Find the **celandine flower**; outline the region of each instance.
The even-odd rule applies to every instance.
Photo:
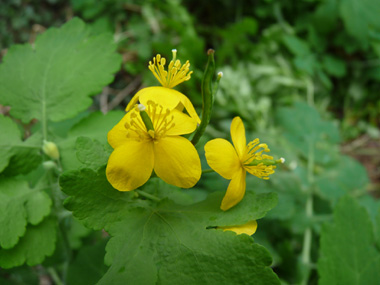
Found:
[[[246,172],[263,179],[269,179],[269,175],[274,173],[275,164],[283,162],[283,159],[274,161],[272,156],[262,154],[270,151],[267,145],[259,143],[259,139],[255,139],[247,145],[246,142],[245,129],[242,121],[239,117],[235,117],[232,122],[231,127],[231,136],[234,146],[225,139],[215,139],[208,142],[205,146],[205,153],[207,161],[210,167],[226,179],[231,180],[226,193],[222,201],[221,210],[227,210],[234,206],[242,200],[245,194],[246,184]]]
[[[137,92],[126,107],[126,111],[130,110],[139,102],[145,105],[147,101],[152,100],[161,105],[170,108],[177,108],[179,111],[185,108],[187,112],[199,125],[200,119],[195,110],[190,100],[183,94],[173,89],[172,88],[185,81],[189,80],[192,73],[189,69],[190,65],[189,61],[182,65],[180,60],[176,59],[176,50],[173,50],[173,59],[169,62],[168,71],[165,70],[166,60],[158,54],[153,59],[153,63],[149,61],[149,68],[160,83],[162,87],[157,86],[144,88]]]
[[[109,159],[106,171],[107,178],[113,187],[120,191],[128,191],[133,190],[144,184],[150,177],[153,171],[162,179],[166,182],[173,185],[184,188],[189,188],[195,185],[200,178],[201,174],[201,166],[199,157],[197,151],[190,141],[179,135],[191,133],[196,129],[196,123],[192,118],[176,109],[165,107],[151,100],[146,103],[146,108],[142,105],[136,106],[122,118],[122,119],[108,134],[108,141],[114,149]],[[142,118],[143,112],[151,123],[152,127],[148,130]]]

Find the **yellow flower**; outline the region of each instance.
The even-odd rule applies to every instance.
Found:
[[[255,139],[247,145],[246,142],[245,129],[242,121],[239,117],[235,117],[232,122],[231,127],[231,136],[234,146],[225,139],[215,139],[208,142],[205,146],[205,153],[207,161],[210,167],[226,179],[231,180],[226,193],[222,201],[221,209],[225,211],[234,206],[242,200],[245,194],[246,182],[246,172],[263,179],[269,179],[269,175],[274,173],[275,164],[284,161],[282,160],[274,161],[272,156],[266,155],[261,153],[270,151],[267,145],[259,143],[259,139]]]
[[[173,59],[169,62],[168,71],[165,70],[166,59],[157,54],[153,59],[153,63],[149,61],[149,68],[163,87],[150,87],[144,88],[137,92],[126,107],[127,112],[131,110],[135,106],[138,101],[145,105],[147,101],[152,100],[161,105],[171,108],[176,108],[181,111],[185,108],[187,112],[199,125],[200,119],[195,110],[190,100],[183,94],[173,89],[172,88],[181,83],[190,79],[192,73],[189,69],[190,65],[189,61],[182,65],[180,61],[176,58],[176,50],[173,50]]]
[[[106,171],[107,178],[113,187],[120,191],[128,191],[136,189],[145,183],[150,177],[153,171],[162,179],[166,182],[173,185],[184,188],[189,188],[195,185],[200,178],[201,174],[201,166],[199,157],[197,151],[190,141],[179,135],[191,133],[196,129],[196,122],[187,115],[174,108],[166,106],[164,107],[151,100],[146,103],[146,113],[149,117],[153,125],[153,129],[147,129],[140,114],[140,111],[137,105],[129,112],[121,120],[108,134],[108,141],[114,149],[109,159]]]
[[[256,232],[257,228],[257,222],[254,220],[246,223],[246,224],[234,226],[226,226],[216,227],[219,229],[223,229],[223,231],[232,231],[239,235],[239,234],[243,234],[252,235]]]

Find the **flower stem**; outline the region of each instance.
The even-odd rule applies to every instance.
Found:
[[[307,169],[309,188],[307,192],[307,199],[305,207],[305,212],[306,216],[310,221],[313,217],[313,201],[314,179],[314,175],[313,171],[314,167],[314,146],[312,140],[309,143],[309,148]],[[311,256],[312,234],[312,230],[310,226],[305,229],[304,235],[302,252],[301,256],[301,260],[306,269],[301,284],[304,285],[308,284],[308,281],[310,273]]]
[[[215,172],[213,169],[204,169],[206,170],[202,170],[202,174],[210,173]]]
[[[157,202],[161,201],[161,199],[155,196],[145,192],[145,191],[140,190],[136,190],[137,193],[142,196],[149,199]]]
[[[212,79],[214,75],[215,69],[214,54],[214,50],[210,49],[208,51],[208,60],[203,78],[202,83],[202,97],[203,101],[202,112],[202,120],[192,140],[193,145],[196,145],[203,134],[206,128],[209,123],[211,116],[213,104],[214,99],[213,98]]]
[[[55,284],[59,285],[63,285],[64,284],[60,278],[59,277],[56,271],[53,267],[48,267],[50,268],[47,268],[48,273],[49,273]]]

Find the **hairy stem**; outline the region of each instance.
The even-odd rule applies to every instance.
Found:
[[[140,190],[136,190],[137,193],[142,196],[149,199],[157,202],[161,201],[161,199],[155,196],[145,192],[145,191]]]
[[[306,216],[310,221],[313,217],[313,201],[314,179],[314,175],[313,171],[314,167],[314,146],[312,140],[309,143],[309,148],[307,169],[309,188],[307,192],[307,199],[305,207],[305,212]],[[311,256],[312,234],[312,230],[310,226],[308,226],[304,233],[303,246],[301,258],[302,262],[305,266],[306,272],[301,283],[303,285],[307,285],[310,273]]]
[[[213,96],[214,94],[212,88],[212,79],[214,75],[215,69],[214,54],[214,50],[210,49],[208,52],[208,60],[202,82],[202,97],[203,101],[202,112],[202,117],[201,122],[192,140],[193,145],[196,145],[203,134],[206,128],[209,123],[211,116],[214,98],[213,100]]]

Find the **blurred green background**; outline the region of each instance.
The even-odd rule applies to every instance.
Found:
[[[106,112],[112,109],[123,109],[133,94],[143,86],[158,85],[146,66],[157,52],[170,59],[172,48],[178,49],[178,58],[184,61],[188,59],[194,72],[191,80],[177,87],[193,101],[197,109],[201,108],[200,85],[207,57],[206,49],[214,48],[217,70],[224,73],[216,98],[213,117],[203,142],[214,137],[229,137],[229,125],[234,116],[240,115],[246,124],[248,140],[258,137],[269,145],[274,156],[287,158],[287,162],[268,182],[249,177],[246,187],[260,191],[276,191],[279,195],[279,205],[259,226],[255,239],[270,250],[274,258],[274,270],[285,283],[293,284],[305,279],[298,261],[302,248],[302,233],[312,226],[315,238],[311,253],[314,262],[318,257],[318,237],[322,222],[330,219],[332,210],[338,199],[348,193],[357,198],[370,214],[376,212],[378,201],[369,197],[378,198],[380,194],[380,3],[376,0],[264,0],[231,1],[227,0],[204,1],[198,0],[155,0],[143,1],[121,0],[52,0],[48,1],[2,0],[0,6],[0,57],[14,44],[34,43],[36,36],[51,27],[58,27],[74,16],[79,17],[91,25],[91,33],[111,32],[123,58],[123,64],[111,85],[104,88],[102,93],[96,96],[92,109]],[[227,188],[227,182],[212,173],[208,179],[200,182],[197,188],[204,189]],[[307,198],[304,189],[314,188],[314,220],[305,219],[304,205]],[[317,284],[315,268],[308,279],[310,284]],[[8,110],[3,106],[0,111],[5,114]]]

